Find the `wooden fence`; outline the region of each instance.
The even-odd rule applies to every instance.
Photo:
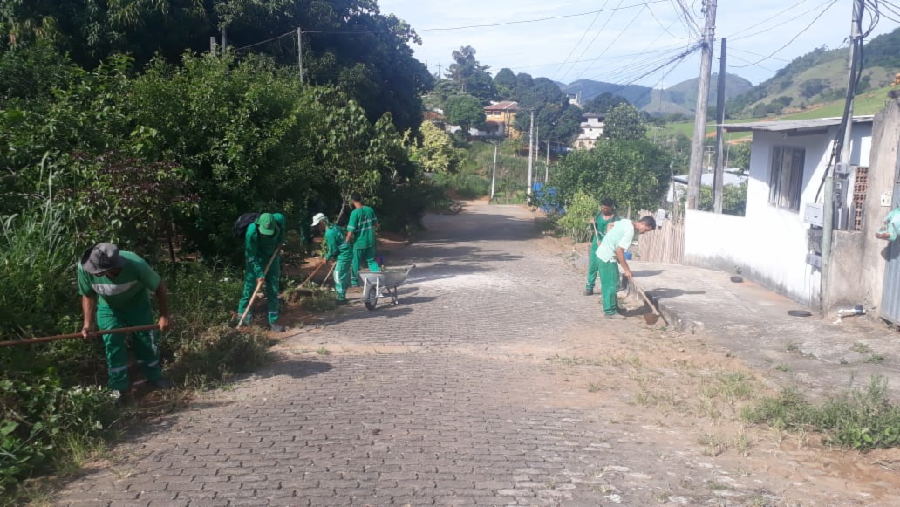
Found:
[[[682,264],[684,260],[684,223],[666,220],[661,228],[639,236],[637,256],[640,261],[668,264]]]

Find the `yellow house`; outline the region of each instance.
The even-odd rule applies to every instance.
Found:
[[[486,118],[487,129],[490,134],[497,137],[514,138],[518,138],[520,134],[514,129],[514,124],[518,107],[517,102],[511,101],[503,101],[483,108]]]

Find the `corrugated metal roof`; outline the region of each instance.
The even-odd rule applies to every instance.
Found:
[[[742,123],[731,123],[723,125],[728,132],[764,131],[774,132],[795,131],[818,130],[841,125],[841,117],[829,118],[807,120],[787,120],[765,121]],[[854,124],[872,123],[874,119],[873,115],[866,116],[855,116],[853,120]]]

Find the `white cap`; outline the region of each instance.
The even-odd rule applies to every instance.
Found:
[[[313,227],[317,226],[320,222],[325,221],[327,222],[327,217],[322,213],[317,213],[313,218],[312,225]]]

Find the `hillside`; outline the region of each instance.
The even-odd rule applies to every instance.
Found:
[[[727,105],[728,114],[733,117],[764,117],[768,114],[775,114],[803,110],[811,105],[829,102],[840,98],[846,93],[848,48],[830,50],[822,46],[793,60],[771,78],[730,100]],[[860,84],[860,93],[883,87],[891,83],[895,74],[900,70],[900,28],[872,39],[864,48],[864,69]]]
[[[649,113],[677,113],[691,115],[695,108],[699,79],[695,78],[674,85],[661,91],[657,89],[642,86],[632,85],[624,87],[615,84],[590,80],[579,80],[567,85],[560,86],[563,91],[570,94],[581,93],[581,99],[585,102],[602,93],[608,92],[624,98],[637,108]],[[726,74],[726,95],[728,99],[744,93],[753,87],[752,83],[741,77],[731,74]],[[712,81],[712,91],[709,104],[716,104],[718,74],[714,74]]]

